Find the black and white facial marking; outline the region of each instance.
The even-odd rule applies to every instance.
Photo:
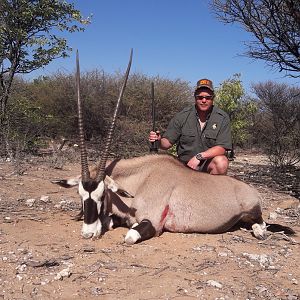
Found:
[[[83,222],[82,231],[82,236],[85,238],[98,238],[101,234],[102,228],[102,224],[99,218],[102,204],[102,198],[104,191],[105,187],[103,181],[99,182],[91,181],[86,182],[79,182],[79,193],[81,197],[82,201],[84,218]]]

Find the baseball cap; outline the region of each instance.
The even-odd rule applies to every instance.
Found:
[[[214,91],[213,84],[211,80],[207,79],[201,79],[197,81],[197,85],[195,91],[201,88],[207,88],[211,90],[213,93]]]

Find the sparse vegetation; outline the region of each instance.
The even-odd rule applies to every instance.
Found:
[[[252,129],[252,134],[255,139],[255,141],[264,151],[267,154],[272,165],[277,168],[283,169],[287,167],[295,165],[300,162],[300,89],[298,88],[290,87],[284,84],[279,84],[271,82],[267,82],[254,85],[254,90],[259,100],[258,101],[259,109],[256,115],[254,125]]]
[[[255,99],[246,95],[239,75],[235,75],[223,82],[217,90],[216,104],[227,112],[231,118],[234,145],[244,149],[253,146],[267,154],[272,165],[277,168],[281,168],[297,164],[300,160],[299,155],[300,132],[299,127],[299,105],[300,89],[270,82],[254,84]],[[18,78],[12,88],[11,100],[8,106],[7,126],[1,128],[1,133],[5,138],[6,143],[1,143],[0,150],[2,156],[8,156],[12,158],[19,158],[26,154],[36,154],[45,151],[45,147],[49,146],[49,140],[53,140],[60,144],[62,140],[69,140],[65,145],[74,145],[77,141],[77,112],[74,74],[67,74],[57,73],[47,77],[41,77],[30,83]],[[151,125],[151,82],[155,82],[155,94],[157,110],[157,128],[163,132],[166,128],[170,119],[180,110],[189,103],[193,103],[193,89],[188,83],[181,80],[171,80],[159,77],[151,78],[139,73],[135,73],[130,76],[124,96],[115,132],[111,153],[115,157],[130,157],[144,154],[149,152],[147,138]],[[84,103],[84,111],[86,123],[86,138],[92,149],[95,158],[100,156],[102,142],[106,134],[106,129],[111,117],[123,76],[119,74],[107,74],[102,70],[94,70],[82,74],[81,81],[81,92]],[[53,148],[49,153],[54,153]]]
[[[9,129],[6,133],[2,130],[10,144],[9,148],[2,143],[1,148],[2,155],[8,155],[8,148],[10,157],[16,157],[16,152],[37,153],[39,146],[45,146],[41,141],[51,139],[58,140],[63,138],[77,143],[77,112],[74,74],[64,74],[58,73],[48,77],[40,77],[32,82],[28,82],[20,80],[16,81],[10,102],[7,127]],[[150,90],[151,82],[155,82],[155,94],[157,109],[157,127],[161,130],[165,129],[171,117],[185,106],[187,102],[192,101],[192,91],[187,82],[179,80],[171,80],[157,77],[151,78],[141,74],[132,74],[129,79],[122,103],[114,137],[115,142],[112,148],[112,153],[116,156],[127,157],[149,152],[147,137],[151,127],[151,103]],[[95,70],[90,72],[83,73],[81,77],[81,93],[84,104],[84,113],[86,132],[86,138],[91,145],[99,154],[101,147],[101,143],[106,133],[106,129],[112,116],[122,79],[120,74],[107,74],[102,70]],[[22,147],[16,147],[15,144],[22,142]]]
[[[293,0],[211,0],[211,6],[213,11],[221,22],[228,24],[238,23],[248,32],[252,35],[253,39],[245,43],[247,50],[245,55],[251,58],[264,61],[270,66],[291,77],[300,78],[300,63],[299,56],[300,46],[299,42],[300,34],[300,2]]]
[[[253,125],[253,118],[257,110],[257,106],[255,102],[247,96],[244,90],[240,75],[241,74],[234,74],[233,77],[226,80],[222,82],[216,93],[216,99],[215,101],[218,106],[226,112],[227,112],[231,120],[231,128],[234,150],[237,146],[244,147],[251,138],[250,129]]]

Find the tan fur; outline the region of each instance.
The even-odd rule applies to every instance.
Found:
[[[261,215],[260,197],[256,190],[243,182],[227,176],[211,175],[191,170],[169,155],[146,155],[146,156],[129,159],[122,159],[116,162],[108,163],[106,173],[124,189],[135,197],[128,202],[125,198],[121,198],[130,208],[130,223],[139,222],[145,219],[149,219],[159,235],[162,230],[167,230],[175,232],[193,232],[212,233],[223,232],[229,229],[239,221],[244,219],[253,223],[262,220]],[[119,215],[118,206],[113,204],[112,212]]]

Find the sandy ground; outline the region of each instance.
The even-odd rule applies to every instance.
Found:
[[[80,207],[76,189],[64,189],[52,184],[50,180],[56,178],[65,178],[78,173],[79,166],[66,165],[60,170],[51,168],[45,163],[33,161],[23,167],[22,175],[16,175],[10,162],[0,162],[0,299],[194,299],[300,299],[300,263],[299,235],[291,238],[279,233],[270,235],[265,241],[259,241],[252,236],[250,232],[238,230],[222,234],[211,235],[205,234],[184,234],[164,233],[159,237],[131,246],[124,245],[123,240],[127,230],[123,228],[118,228],[105,234],[101,239],[95,241],[81,239],[80,232],[82,223],[73,221],[70,217],[77,213]],[[299,233],[299,200],[287,194],[274,191],[265,184],[256,185],[263,196],[264,217],[268,221],[290,226]],[[266,163],[263,157],[243,156],[235,160],[231,166],[230,174],[244,174],[254,163],[256,168]]]

